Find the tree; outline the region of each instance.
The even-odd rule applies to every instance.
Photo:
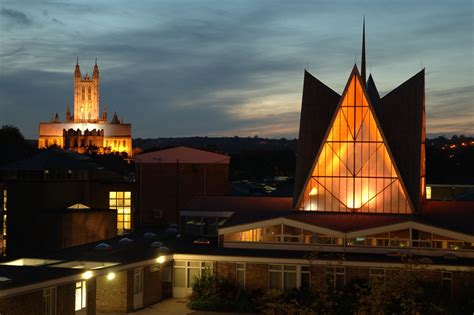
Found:
[[[21,133],[17,127],[9,125],[3,125],[0,129],[0,146],[2,153],[0,156],[0,165],[25,158],[33,154],[35,150],[28,142]]]

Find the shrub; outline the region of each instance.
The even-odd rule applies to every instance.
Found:
[[[190,301],[188,305],[189,309],[204,311],[218,311],[222,312],[237,311],[244,312],[253,311],[254,307],[245,291],[239,288],[232,282],[227,279],[215,276],[211,271],[207,270],[201,274],[201,276],[194,279],[193,288],[192,286],[193,291],[189,297]]]

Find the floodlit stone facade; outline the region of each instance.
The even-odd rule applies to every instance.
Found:
[[[78,61],[75,66],[74,79],[74,106],[72,115],[68,104],[64,122],[61,121],[57,112],[52,118],[50,122],[42,122],[39,126],[38,148],[57,147],[74,151],[81,153],[93,153],[105,154],[117,152],[121,153],[125,152],[130,157],[132,153],[131,124],[125,123],[115,114],[110,122],[108,122],[107,113],[105,109],[100,114],[100,104],[99,71],[96,61],[91,79],[87,73],[83,78]]]

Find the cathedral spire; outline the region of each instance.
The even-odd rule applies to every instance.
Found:
[[[366,83],[366,62],[365,43],[365,16],[364,14],[363,23],[363,27],[362,46],[361,67],[361,74],[362,82],[365,87]]]
[[[75,77],[80,78],[81,78],[81,73],[78,58],[77,56],[75,70],[74,76],[75,74]]]
[[[70,104],[68,101],[67,105],[66,116],[66,122],[70,122],[71,120]]]
[[[97,58],[95,58],[95,63],[93,71],[93,75],[92,77],[94,78],[98,78],[99,76],[98,64],[97,63]]]

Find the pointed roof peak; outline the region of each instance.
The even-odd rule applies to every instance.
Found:
[[[114,112],[114,115],[112,119],[111,124],[119,124],[120,122],[119,120],[116,112]]]
[[[79,60],[78,56],[77,56],[75,68],[75,77],[80,77],[81,75],[80,67],[79,64]]]
[[[351,76],[355,74],[357,74],[360,78],[360,74],[357,64],[355,63],[352,69],[350,77]]]

